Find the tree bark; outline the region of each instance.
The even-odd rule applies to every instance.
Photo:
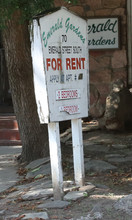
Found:
[[[22,161],[26,161],[29,162],[33,160],[37,159],[43,156],[48,156],[48,138],[47,125],[40,125],[39,118],[38,119],[37,109],[34,92],[33,77],[32,61],[31,56],[31,49],[29,32],[28,27],[28,23],[24,22],[25,23],[20,23],[21,16],[21,12],[18,10],[13,14],[11,19],[7,21],[7,27],[3,31],[3,42],[5,50],[6,60],[8,71],[9,83],[11,91],[14,109],[18,123],[22,142],[22,153],[21,155]]]

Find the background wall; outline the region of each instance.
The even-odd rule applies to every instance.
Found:
[[[127,28],[127,0],[80,0],[76,6],[75,5],[67,4],[60,0],[55,0],[55,4],[58,8],[58,6],[66,6],[70,10],[76,13],[87,20],[90,17],[113,16],[120,16],[121,20],[120,32],[121,48],[118,50],[90,50],[89,55],[89,61],[90,83],[90,110],[89,114],[93,117],[97,118],[102,116],[104,112],[105,108],[105,104],[107,95],[109,94],[112,82],[116,81],[118,79],[123,79],[123,80],[127,86]]]

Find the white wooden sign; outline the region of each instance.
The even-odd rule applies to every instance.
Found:
[[[65,9],[66,8],[61,8],[60,10],[39,19],[39,25],[37,21],[38,20],[34,20],[34,37],[32,45],[32,55],[35,59],[33,57],[34,75],[34,81],[36,98],[40,120],[41,123],[45,123],[69,120],[77,118],[88,117],[88,78],[89,80],[88,71],[88,63],[87,26],[86,21]]]
[[[33,30],[31,33],[31,49],[33,66],[35,94],[39,117],[40,119],[40,123],[48,123],[49,142],[51,163],[52,181],[54,192],[54,199],[61,199],[63,195],[63,176],[61,160],[60,133],[59,135],[59,121],[71,120],[72,128],[74,171],[75,181],[77,185],[82,186],[84,183],[84,161],[83,150],[82,127],[81,117],[88,117],[88,63],[87,26],[87,22],[64,8],[61,9],[53,13],[39,19],[39,22],[36,18],[33,22]]]
[[[119,18],[117,17],[109,17],[105,18],[105,17],[103,18],[90,18],[87,20],[88,28],[88,45],[89,49],[118,49],[120,45],[119,38]]]

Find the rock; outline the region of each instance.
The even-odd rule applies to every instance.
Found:
[[[75,191],[79,190],[79,186],[70,186],[72,187],[68,186],[70,187],[66,187],[63,189],[64,193],[68,192]]]
[[[91,157],[87,157],[89,158],[84,158],[84,163],[86,163],[90,161],[91,161]]]
[[[126,149],[127,147],[127,145],[125,144],[112,144],[112,147],[115,149]]]
[[[70,180],[66,180],[68,181],[63,181],[63,185],[64,189],[65,187],[69,187],[74,186],[74,182]]]
[[[92,84],[90,84],[90,104],[89,115],[94,118],[102,117],[102,114],[103,116],[105,110],[103,105],[102,104],[100,100],[100,94],[96,87]]]
[[[41,165],[49,162],[50,160],[50,158],[48,157],[40,159],[38,159],[33,161],[26,166],[26,169],[31,169],[32,170],[36,168],[41,166]]]
[[[47,212],[33,212],[31,213],[27,213],[20,215],[19,214],[15,215],[9,216],[5,219],[7,220],[10,219],[8,220],[15,219],[27,220],[32,219],[45,219],[43,220],[49,219]]]
[[[129,157],[129,156],[125,158],[125,160],[127,163],[131,163],[132,161],[132,156]]]
[[[120,91],[125,88],[125,85],[123,80],[121,79],[116,80],[114,83],[113,81],[112,87],[112,91],[116,92],[115,93]]]
[[[97,187],[96,186],[91,184],[92,185],[89,185],[83,186],[79,188],[79,191],[84,192],[88,192],[89,193],[93,191],[95,191],[93,190]]]
[[[39,219],[45,219],[43,220],[49,219],[47,212],[35,212],[37,213],[33,212],[35,213],[27,213],[22,215],[24,215],[26,216],[22,218],[22,220],[26,220],[38,218]]]
[[[79,186],[75,185],[75,182],[73,181],[68,180],[70,181],[63,181],[63,190],[65,193],[68,192],[73,191],[77,191],[79,188]]]
[[[8,216],[7,215],[6,220],[10,220],[19,218],[20,215],[18,214],[14,215]],[[22,218],[21,217],[21,219],[22,219]]]
[[[43,188],[36,190],[31,190],[23,195],[21,195],[21,198],[24,200],[32,200],[39,199],[45,197],[47,197],[48,199],[48,197],[53,195],[53,188],[45,189],[41,189]]]
[[[31,188],[29,189],[33,190],[44,189],[52,188],[52,180],[47,180],[49,179],[45,180],[45,178],[43,179],[40,180],[42,181],[35,181],[34,184],[31,184]]]
[[[105,189],[109,189],[109,187],[105,185],[101,184],[96,184],[96,188]]]
[[[21,191],[25,191],[26,190],[27,191],[29,189],[34,190],[42,188],[44,189],[45,188],[52,188],[52,183],[51,179],[43,178],[41,179],[39,179],[33,182],[25,184],[25,185],[16,186],[17,190]]]
[[[16,200],[18,196],[20,196],[22,192],[23,194],[23,190],[19,190],[21,191],[16,191],[12,193],[10,193],[7,197],[7,199],[12,199]]]
[[[114,157],[116,158],[110,158],[109,157],[108,162],[116,164],[124,164],[126,161],[124,157],[119,157],[121,158],[116,157],[118,158]]]
[[[119,157],[115,158],[117,157],[113,158],[109,158],[108,161],[109,162],[114,164],[118,164],[122,165],[127,164],[128,166],[129,162],[131,166],[132,158],[132,157],[124,157],[126,158],[122,157],[118,158]]]
[[[88,220],[92,220],[101,219],[102,220],[103,218],[103,212],[102,208],[104,205],[101,201],[99,202],[95,205],[93,207],[91,211],[89,212],[88,213],[88,214],[85,219]],[[84,219],[83,217],[82,219]]]
[[[131,156],[132,158],[132,151],[130,149],[127,153],[125,150],[126,155]]]
[[[38,176],[39,178],[39,175],[44,175],[42,176],[46,175],[50,175],[51,173],[51,168],[50,163],[46,164],[45,164],[38,167],[34,169],[33,169],[27,173],[26,178],[34,178]]]
[[[109,95],[107,96],[106,101],[106,107],[104,116],[105,120],[105,127],[110,130],[128,130],[132,129],[132,117],[131,119],[132,111],[132,95],[128,88],[125,87],[123,80],[122,81],[121,79],[114,82],[111,90]]]
[[[51,201],[40,205],[37,207],[41,209],[45,208],[43,209],[47,208],[52,209],[52,208],[56,208],[60,209],[65,208],[71,204],[71,203],[66,201],[57,200],[55,201]]]
[[[103,213],[99,212],[97,212],[93,213],[91,215],[91,213],[87,215],[88,216],[84,219],[89,220],[102,219],[103,217]],[[81,220],[81,219],[80,218],[80,220]]]
[[[88,196],[87,192],[83,191],[73,191],[68,193],[64,196],[64,200],[73,201],[74,201],[78,199],[84,198],[84,197]]]
[[[85,170],[88,171],[100,172],[104,172],[112,170],[116,170],[118,168],[115,166],[111,165],[111,164],[104,161],[98,160],[89,160],[89,161],[85,163]]]
[[[5,214],[5,210],[1,210],[0,212],[0,216],[3,216]]]
[[[128,214],[132,216],[132,194],[131,194],[127,196],[125,196],[117,201],[114,206],[115,209],[120,211],[124,211]]]
[[[89,143],[84,143],[84,150],[91,152],[102,153],[107,153],[109,151],[110,147],[108,145],[96,144],[89,145]]]
[[[105,109],[100,100],[98,100],[96,104],[95,102],[90,108],[90,116],[92,116],[94,118],[99,118],[103,116]]]
[[[117,158],[121,158],[125,157],[125,155],[117,154],[106,154],[105,157],[106,159]]]

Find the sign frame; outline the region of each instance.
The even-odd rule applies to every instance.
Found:
[[[120,33],[121,27],[120,29],[121,21],[121,17],[119,16],[99,16],[95,17],[89,17],[87,20],[87,24],[89,24],[89,22],[92,22],[92,25],[94,25],[96,21],[96,25],[98,24],[99,26],[99,22],[102,20],[107,20],[107,21],[104,26],[105,26],[106,31],[108,27],[108,20],[116,19],[114,20],[117,21],[117,26],[116,24],[117,29],[117,33],[115,34],[113,34],[113,42],[114,45],[114,37],[116,42],[117,41],[116,45],[118,46],[112,46],[113,45],[104,47],[104,45],[93,45],[93,43],[90,47],[89,42],[90,40],[94,42],[95,42],[95,41],[99,43],[99,39],[101,43],[101,37],[102,37],[102,41],[103,43],[103,40],[107,41],[107,43],[110,43],[110,41],[112,42],[112,38],[106,39],[108,40],[104,39],[103,38],[104,36],[105,38],[105,35],[101,36],[100,32],[99,34],[98,33],[100,31],[97,32],[93,34],[95,34],[95,38],[94,38],[92,33],[91,35],[88,31],[88,46],[89,50],[109,50],[120,49],[121,47],[121,40]],[[97,33],[98,34],[98,37],[97,39]],[[103,30],[102,33],[104,33]],[[101,30],[101,25],[100,28]],[[110,34],[110,29],[109,32]],[[102,28],[104,28],[103,26]],[[112,26],[111,27],[112,29]]]

